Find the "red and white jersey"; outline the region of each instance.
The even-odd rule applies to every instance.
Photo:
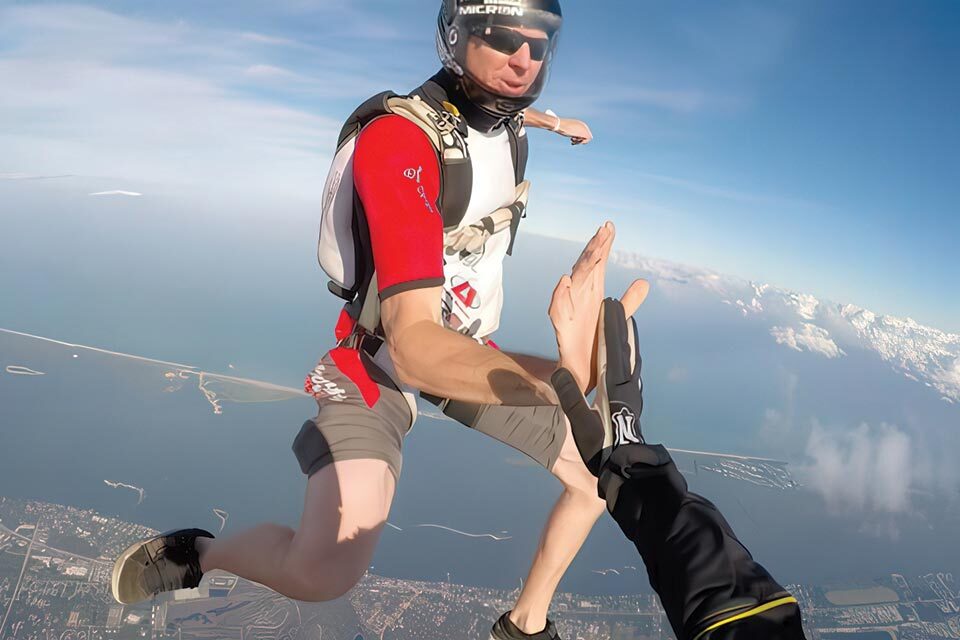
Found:
[[[511,241],[509,228],[495,233],[474,253],[445,250],[443,223],[438,207],[440,184],[440,167],[435,149],[419,127],[402,116],[388,115],[377,119],[367,126],[359,136],[354,157],[354,185],[363,205],[369,229],[380,300],[405,290],[442,286],[442,317],[447,327],[480,340],[489,336],[498,328],[503,301],[502,277],[504,260]],[[500,127],[487,135],[471,128],[466,137],[474,174],[468,208],[457,229],[469,227],[497,209],[511,205],[515,201],[516,181],[507,129]]]

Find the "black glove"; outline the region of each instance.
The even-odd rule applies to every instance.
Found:
[[[598,323],[599,332],[597,350],[597,391],[593,409],[589,407],[572,374],[565,368],[558,369],[552,376],[551,381],[557,393],[562,409],[569,419],[576,445],[589,471],[598,476],[615,448],[624,444],[643,444],[644,440],[641,432],[640,417],[643,408],[641,370],[642,361],[639,350],[636,324],[631,316],[628,325],[623,306],[619,300],[608,298],[603,302]]]

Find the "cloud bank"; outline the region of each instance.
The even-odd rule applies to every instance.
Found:
[[[831,359],[841,358],[855,350],[872,352],[905,377],[923,384],[938,393],[951,404],[960,402],[960,335],[921,325],[912,319],[881,315],[852,304],[840,304],[818,299],[812,295],[721,274],[709,270],[651,258],[627,252],[615,252],[610,255],[613,263],[637,271],[667,287],[693,286],[714,294],[721,302],[736,309],[743,319],[767,323],[767,330],[776,343],[791,349]]]
[[[0,121],[14,124],[0,132],[0,180],[19,180],[75,174],[164,184],[169,188],[185,185],[286,194],[315,193],[318,180],[323,180],[344,110],[335,100],[352,102],[392,84],[384,76],[390,70],[343,52],[262,34],[204,27],[181,21],[128,17],[95,7],[72,4],[8,4],[0,7],[0,85],[17,89],[4,92],[0,104]],[[333,19],[350,8],[332,5],[323,9]],[[288,70],[292,48],[300,68]],[[327,116],[318,105],[331,109],[337,115]],[[403,50],[403,43],[389,42],[389,46]]]
[[[833,511],[869,511],[890,514],[906,512],[910,505],[909,490],[914,477],[914,450],[911,437],[894,426],[883,424],[878,428],[863,424],[854,430],[832,431],[814,423],[805,452],[812,462],[801,469],[806,485],[820,493]]]
[[[837,358],[844,353],[829,336],[825,329],[809,323],[802,323],[800,330],[793,327],[774,327],[769,331],[778,344],[783,344],[797,351],[805,350],[821,354],[828,358]]]

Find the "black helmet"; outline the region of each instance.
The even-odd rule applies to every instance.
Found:
[[[457,78],[466,97],[482,111],[498,119],[511,117],[532,104],[539,96],[546,84],[557,43],[562,22],[562,15],[559,0],[444,0],[440,11],[436,36],[438,53],[445,67]],[[506,48],[522,46],[523,39],[502,29],[504,27],[517,28],[522,27],[541,30],[547,34],[547,40],[541,44],[531,42],[531,53],[535,60],[542,60],[542,67],[537,78],[523,96],[505,96],[494,93],[486,88],[467,71],[466,61],[467,45],[471,35],[481,37],[490,42],[498,37]]]

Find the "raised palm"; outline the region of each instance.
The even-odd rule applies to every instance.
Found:
[[[605,271],[615,234],[613,223],[607,222],[595,234],[588,243],[573,267],[571,274],[562,276],[553,293],[548,313],[556,333],[559,352],[559,365],[570,370],[581,389],[588,393],[595,385],[595,358],[597,334],[597,324],[604,295]],[[643,280],[635,280],[627,289],[621,299],[626,315],[631,316],[641,305],[649,290],[649,284]]]

